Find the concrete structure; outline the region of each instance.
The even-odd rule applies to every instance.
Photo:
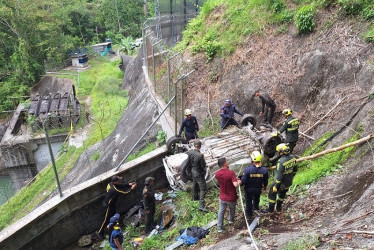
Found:
[[[105,43],[101,43],[93,45],[92,46],[93,50],[95,53],[99,53],[100,54],[106,50],[109,51],[111,51],[112,46],[111,48],[112,43],[110,42],[103,42]]]
[[[21,120],[25,111],[24,106],[19,105],[13,117],[9,123],[9,125],[0,143],[0,147],[1,159],[4,163],[5,168],[11,179],[14,190],[19,190],[29,182],[38,172],[44,168],[49,161],[40,161],[39,166],[35,159],[35,153],[41,155],[50,157],[49,154],[48,148],[45,147],[39,148],[39,146],[45,144],[45,139],[44,134],[32,138],[30,131],[26,126],[22,124]],[[51,144],[62,142],[66,139],[66,134],[50,136]],[[53,147],[55,156],[57,153],[59,148]]]
[[[71,54],[72,65],[73,67],[78,68],[84,68],[88,66],[88,58],[87,54],[80,54],[76,53],[72,55]]]
[[[136,179],[138,187],[128,195],[118,199],[117,207],[117,211],[122,214],[138,203],[142,198],[142,190],[144,179],[148,176],[153,176],[156,180],[156,188],[167,187],[168,183],[165,174],[162,159],[166,154],[167,150],[165,146],[155,150],[132,161],[122,165],[118,172],[111,170],[63,192],[63,197],[56,196],[42,205],[20,220],[0,232],[0,249],[22,249],[29,250],[33,249],[37,250],[42,249],[63,249],[75,242],[82,236],[94,232],[98,229],[103,220],[102,201],[106,186],[112,175],[120,175],[127,181]]]
[[[36,118],[32,127],[33,131],[43,128],[42,122],[43,120],[46,127],[53,127],[70,126],[72,120],[75,125],[80,117],[80,104],[76,97],[73,83],[71,79],[63,79],[49,76],[45,76],[30,90],[31,102],[28,111],[22,104],[18,106],[0,142],[0,153],[3,164],[12,181],[13,189],[18,190],[29,183],[50,161],[50,156],[48,148],[43,144],[46,144],[44,132],[37,136],[33,136],[30,130],[30,124],[25,122],[28,116]],[[55,157],[62,143],[66,138],[67,134],[50,136],[53,152]]]

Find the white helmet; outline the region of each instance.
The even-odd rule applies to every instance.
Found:
[[[189,109],[185,109],[185,113],[184,111],[185,116],[192,115],[192,111]]]

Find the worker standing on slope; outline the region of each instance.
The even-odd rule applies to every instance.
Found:
[[[225,106],[222,106],[220,110],[221,122],[221,128],[224,129],[231,125],[239,126],[238,122],[234,119],[234,113],[236,113],[242,116],[244,115],[240,112],[240,111],[236,109],[235,105],[232,103],[230,99],[226,99],[224,105]]]
[[[185,131],[185,137],[188,143],[191,139],[196,139],[198,138],[197,131],[199,131],[199,128],[197,120],[195,116],[192,116],[192,111],[189,109],[185,109],[185,114],[186,118],[183,121],[180,128],[179,133],[179,135],[180,137],[184,129]]]
[[[286,138],[285,142],[289,144],[288,145],[290,149],[290,153],[292,153],[294,148],[295,147],[298,140],[298,138],[299,120],[296,118],[292,116],[292,112],[291,109],[287,108],[282,111],[283,116],[284,114],[286,118],[286,119],[283,123],[277,134],[272,134],[276,136],[286,131]]]
[[[225,212],[227,205],[229,208],[229,224],[232,224],[234,221],[236,206],[237,198],[238,198],[236,190],[238,186],[238,181],[236,177],[235,172],[229,169],[229,165],[225,158],[223,157],[218,159],[218,165],[221,169],[216,172],[215,177],[217,179],[219,187],[219,203],[218,222],[217,227],[218,225],[218,233],[221,233],[223,229],[223,224]]]
[[[134,182],[132,182],[128,184],[121,183],[122,179],[121,177],[117,176],[112,176],[111,181],[107,186],[106,189],[105,197],[103,202],[104,214],[104,220],[101,225],[99,230],[95,233],[99,239],[103,239],[104,237],[104,231],[105,227],[108,223],[110,218],[116,213],[116,203],[119,195],[124,195],[128,194],[134,189],[135,189],[137,184]]]
[[[292,184],[294,175],[295,175],[298,169],[297,168],[296,159],[294,155],[290,153],[290,149],[288,145],[284,143],[282,143],[276,146],[276,151],[280,154],[281,158],[278,161],[276,167],[276,173],[274,181],[270,187],[268,195],[269,201],[269,205],[267,209],[260,211],[264,213],[269,213],[274,211],[275,205],[278,212],[282,212],[282,205],[286,197],[286,194],[289,188]]]
[[[274,114],[276,107],[275,101],[266,93],[260,93],[259,89],[255,92],[255,96],[260,98],[262,102],[262,109],[260,113],[260,115],[263,115],[264,117],[264,118],[263,122],[266,124],[271,124]]]
[[[246,210],[246,214],[249,218],[253,216],[253,210],[259,210],[259,206],[261,191],[263,188],[265,191],[268,184],[268,173],[267,168],[261,165],[262,156],[259,151],[253,151],[251,154],[252,164],[245,169],[242,177],[239,183],[244,184],[245,188]]]
[[[146,213],[145,234],[148,235],[151,233],[154,221],[155,207],[155,198],[154,193],[155,195],[154,188],[154,178],[152,177],[147,177],[145,180],[145,186],[143,190],[143,200],[144,208]]]
[[[207,166],[203,155],[200,151],[202,144],[200,140],[196,140],[195,139],[194,144],[195,149],[190,152],[188,157],[189,163],[191,167],[191,172],[193,180],[193,200],[199,200],[199,210],[204,212],[208,212],[208,211],[205,206],[205,196],[207,191],[207,187],[205,178],[206,170]]]

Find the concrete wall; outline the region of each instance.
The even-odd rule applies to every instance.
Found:
[[[162,159],[166,154],[166,147],[164,146],[132,161],[122,165],[118,172],[109,171],[63,192],[63,197],[56,196],[45,203],[28,215],[0,232],[0,249],[63,249],[75,242],[82,236],[96,231],[102,222],[104,214],[103,213],[102,203],[106,186],[112,176],[115,174],[122,176],[127,181],[136,179],[138,184],[137,188],[127,196],[118,198],[117,208],[118,212],[123,214],[140,201],[142,197],[142,190],[144,186],[144,179],[148,176],[152,176],[156,178],[156,188],[167,187],[168,183],[165,174]]]

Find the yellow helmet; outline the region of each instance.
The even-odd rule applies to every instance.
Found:
[[[185,116],[192,115],[192,111],[189,109],[185,109],[185,113],[184,111]]]
[[[290,152],[290,147],[287,145],[289,144],[283,143],[279,144],[276,147],[276,151],[278,152],[282,152],[286,154],[289,154]]]
[[[287,108],[283,110],[282,113],[283,114],[287,116],[292,114],[292,110],[288,108]]]
[[[251,156],[251,157],[254,163],[255,162],[261,162],[262,158],[262,156],[260,152],[258,151],[253,151],[250,156]]]

